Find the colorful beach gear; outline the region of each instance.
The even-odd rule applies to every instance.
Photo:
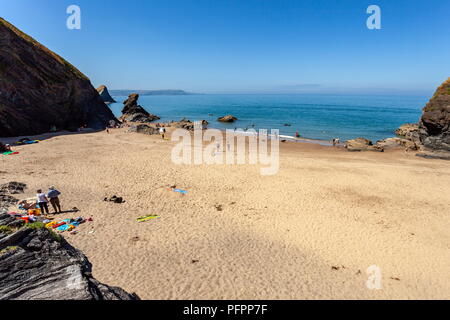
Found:
[[[160,218],[160,216],[152,215],[146,215],[148,216],[144,216],[137,218],[138,223],[139,222],[144,222],[155,219]]]

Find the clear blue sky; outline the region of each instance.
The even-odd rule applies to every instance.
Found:
[[[183,89],[197,92],[316,91],[354,91],[369,90],[393,92],[431,93],[443,80],[450,76],[450,0],[340,0],[129,0],[125,1],[103,0],[0,0],[0,15],[75,65],[90,78],[94,86],[104,84],[113,89]],[[366,25],[366,9],[371,4],[378,4],[382,10],[382,30],[367,30]],[[68,30],[66,26],[66,7],[72,4],[80,5],[82,14],[82,30]]]

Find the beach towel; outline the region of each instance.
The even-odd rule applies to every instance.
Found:
[[[177,192],[182,194],[186,194],[189,192],[184,190],[178,189],[173,189],[174,192]]]
[[[62,225],[56,228],[56,230],[61,231],[63,232],[68,230],[70,229],[70,225],[66,224]]]
[[[159,218],[159,216],[153,215],[146,215],[148,216],[144,216],[137,218],[138,223],[139,222],[145,222],[150,220]]]

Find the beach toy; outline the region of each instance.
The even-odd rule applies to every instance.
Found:
[[[57,224],[56,221],[53,221],[48,223],[44,226],[47,228],[50,228]]]
[[[41,210],[37,208],[35,209],[30,209],[28,210],[28,214],[31,215],[40,216],[41,214]]]
[[[144,216],[137,218],[138,223],[139,222],[145,222],[150,220],[159,218],[159,216],[153,215],[146,215],[148,216]]]

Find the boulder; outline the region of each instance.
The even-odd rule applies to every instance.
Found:
[[[6,145],[1,142],[0,143],[0,153],[3,152],[9,151],[8,150],[7,148]]]
[[[433,96],[423,110],[423,113],[419,123],[419,132],[420,140],[425,149],[443,152],[450,152],[450,78],[438,88]]]
[[[384,150],[381,146],[373,145],[372,141],[369,140],[364,138],[357,138],[352,140],[348,140],[346,143],[346,147],[348,151],[353,151],[351,152],[360,151],[372,151],[383,152]]]
[[[97,92],[98,92],[101,98],[104,102],[108,104],[110,103],[114,103],[116,102],[110,95],[106,86],[103,85],[98,88],[97,87]]]
[[[231,123],[239,119],[237,119],[237,118],[232,115],[228,115],[223,117],[218,118],[219,123],[220,122],[224,122]]]
[[[413,124],[409,123],[401,126],[395,131],[396,135],[403,138],[411,140],[418,139],[419,137],[419,124]]]
[[[8,182],[10,183],[2,184],[0,186],[0,213],[5,212],[12,205],[14,205],[18,203],[18,199],[13,196],[14,195],[24,193],[24,189],[26,188],[26,185],[22,183],[14,182]]]
[[[395,137],[396,138],[388,138],[377,142],[376,145],[377,146],[384,149],[385,150],[398,148],[402,148],[408,150],[418,150],[418,146],[412,141],[407,139]]]
[[[15,136],[35,135],[47,132],[54,127],[60,130],[69,130],[86,126],[96,129],[104,129],[110,120],[117,120],[109,108],[102,100],[88,78],[77,69],[61,57],[19,30],[0,17],[0,136],[4,137]]]
[[[124,106],[122,113],[123,114],[120,118],[121,121],[128,122],[139,122],[143,123],[150,122],[160,119],[158,116],[148,113],[142,106],[138,105],[139,94],[134,93],[129,95],[128,99],[123,102]]]

